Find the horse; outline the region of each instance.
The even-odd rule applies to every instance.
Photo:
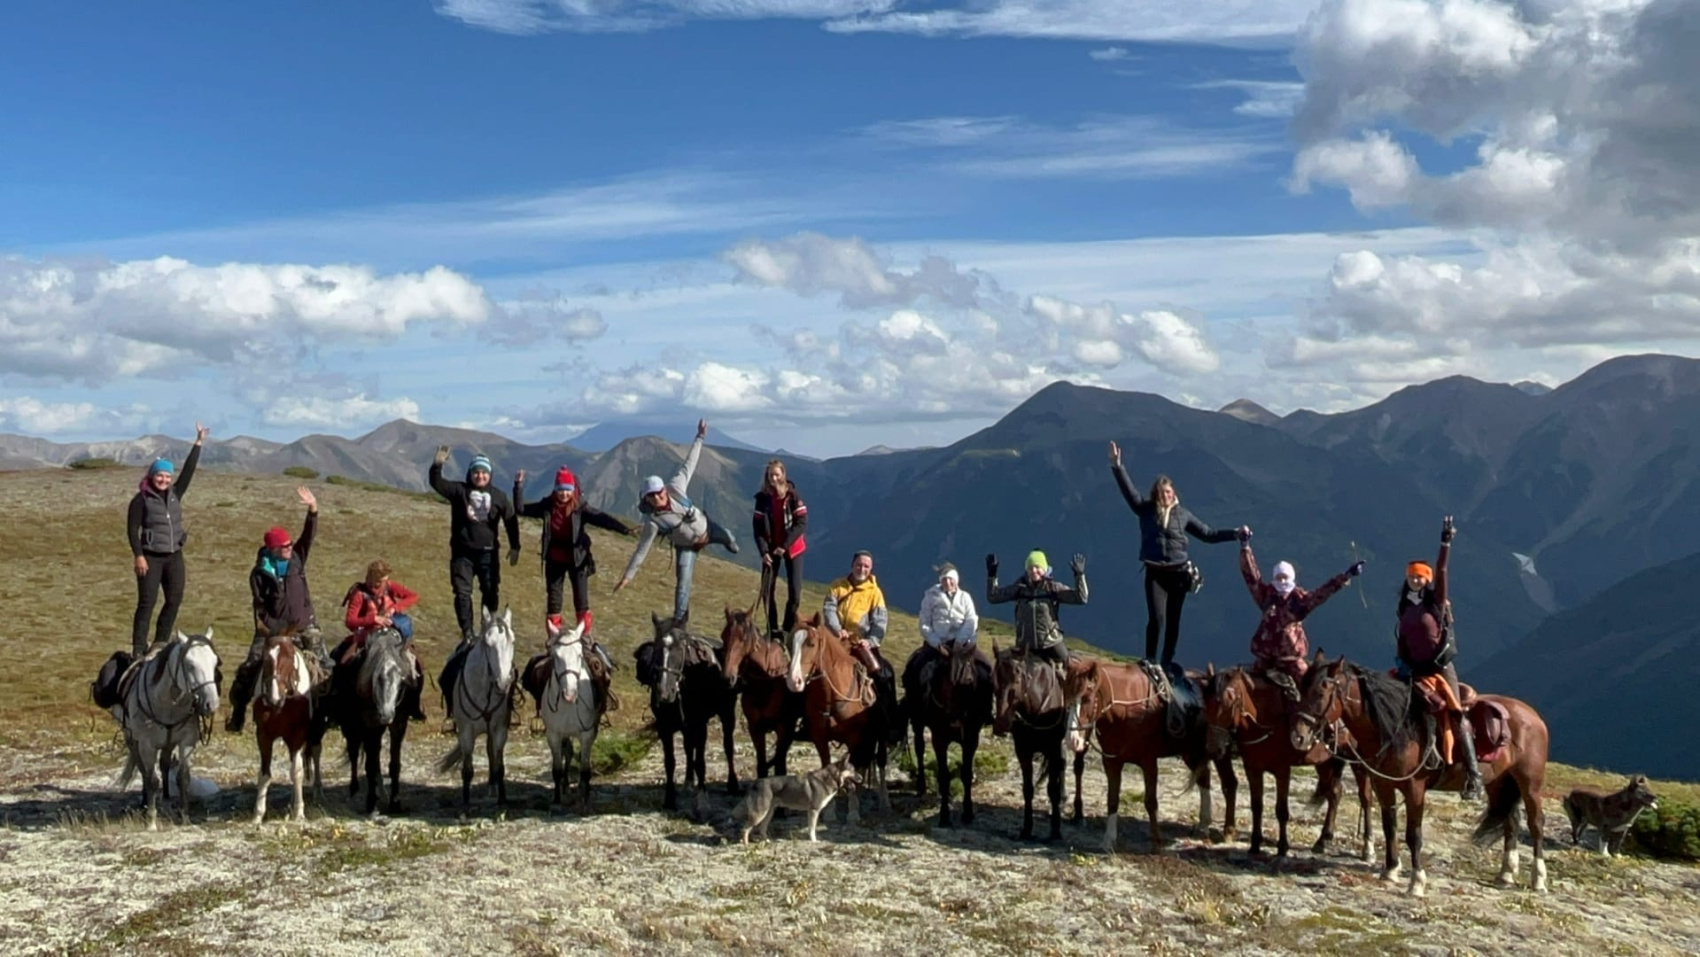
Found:
[[[1047,844],[1061,839],[1061,810],[1065,775],[1063,749],[1069,726],[1063,680],[1058,677],[1054,665],[1047,660],[1029,657],[1012,649],[1001,649],[994,643],[993,685],[994,691],[994,735],[1011,735],[1022,773],[1024,807],[1020,839],[1029,840],[1033,838],[1034,764],[1036,757],[1045,761],[1041,773],[1051,807]],[[1085,666],[1079,658],[1069,664],[1070,672]]]
[[[400,757],[409,722],[400,707],[402,696],[414,679],[414,670],[405,650],[405,639],[393,626],[374,630],[367,638],[359,655],[351,662],[353,681],[344,685],[340,713],[351,777],[349,791],[351,800],[360,793],[360,756],[364,755],[367,784],[366,815],[375,814],[381,777],[380,752],[386,730],[389,735],[389,797],[386,813],[398,813],[401,808],[399,797]]]
[[[1333,745],[1347,761],[1362,766],[1371,774],[1381,811],[1385,849],[1384,881],[1393,882],[1399,878],[1400,864],[1394,833],[1397,817],[1394,794],[1403,795],[1406,808],[1406,842],[1411,855],[1412,875],[1408,893],[1416,898],[1426,895],[1426,874],[1421,864],[1422,822],[1428,790],[1462,790],[1463,769],[1428,765],[1433,743],[1425,743],[1420,735],[1422,698],[1406,683],[1379,671],[1372,671],[1341,658],[1327,664],[1319,653],[1306,677],[1291,736],[1294,748],[1309,750],[1331,729],[1342,728],[1351,736]],[[1502,866],[1497,880],[1505,886],[1515,885],[1518,866],[1516,819],[1520,806],[1527,819],[1534,855],[1532,890],[1543,894],[1547,889],[1541,798],[1548,753],[1548,729],[1538,713],[1523,700],[1486,694],[1475,700],[1499,705],[1507,714],[1511,740],[1492,761],[1480,762],[1488,805],[1473,836],[1476,843],[1490,843],[1496,831],[1503,835]]]
[[[734,736],[737,695],[708,641],[687,632],[688,615],[680,619],[664,619],[652,614],[653,639],[635,650],[637,679],[650,689],[650,706],[656,731],[664,745],[665,778],[663,808],[676,810],[674,735],[682,735],[685,754],[685,783],[695,788],[694,813],[700,818],[705,785],[708,721],[719,718],[727,767],[727,794],[740,794],[734,759]]]
[[[882,812],[890,812],[891,804],[886,779],[888,754],[885,736],[875,705],[875,690],[871,677],[858,670],[856,660],[839,635],[822,624],[819,612],[807,622],[800,622],[791,637],[787,685],[790,691],[804,693],[804,709],[807,728],[823,767],[831,763],[830,746],[836,742],[845,746],[861,781],[868,781],[870,769],[878,767],[878,800]],[[859,825],[860,787],[852,793],[840,793],[846,807],[848,824]]]
[[[116,784],[122,791],[140,770],[142,776],[148,831],[157,831],[159,796],[173,762],[176,768],[182,822],[188,822],[192,753],[199,742],[210,733],[212,717],[219,707],[219,658],[211,643],[212,633],[210,626],[202,635],[190,636],[180,632],[130,670],[121,686],[121,701],[117,713],[127,742],[127,758]]]
[[[505,753],[515,682],[514,659],[515,636],[511,625],[511,607],[498,616],[490,609],[485,610],[480,637],[467,651],[459,678],[454,687],[453,719],[457,733],[457,744],[437,762],[436,771],[441,774],[460,768],[462,788],[462,821],[469,819],[474,747],[480,734],[485,737],[490,782],[496,793],[498,816],[504,812],[507,804],[505,784]]]
[[[940,799],[939,827],[951,828],[948,750],[951,743],[958,743],[961,749],[962,823],[972,825],[975,814],[973,798],[974,761],[981,732],[991,715],[993,694],[991,666],[973,642],[948,642],[939,648],[939,658],[926,666],[931,675],[914,689],[919,699],[910,707],[917,779],[923,791],[926,774],[923,729],[931,731]]]
[[[1276,782],[1277,863],[1288,855],[1288,798],[1291,769],[1300,766],[1315,766],[1318,784],[1310,803],[1327,802],[1322,832],[1312,849],[1315,854],[1326,854],[1333,839],[1341,795],[1341,774],[1346,763],[1318,745],[1306,753],[1293,749],[1290,740],[1290,707],[1280,686],[1259,679],[1240,666],[1218,673],[1211,664],[1203,679],[1207,753],[1217,759],[1237,749],[1249,783],[1251,818],[1250,853],[1262,854],[1263,775],[1271,774]],[[1353,765],[1358,792],[1364,861],[1373,861],[1374,841],[1369,815],[1371,794],[1367,772]],[[1223,839],[1230,842],[1236,838],[1236,807],[1230,793],[1225,811]]]
[[[1107,791],[1107,810],[1104,842],[1106,853],[1115,854],[1118,844],[1118,821],[1122,771],[1125,764],[1136,764],[1141,768],[1152,853],[1163,852],[1159,815],[1158,760],[1164,757],[1180,757],[1189,770],[1189,786],[1199,789],[1201,828],[1208,833],[1212,816],[1210,765],[1214,764],[1227,801],[1232,804],[1238,783],[1229,757],[1208,758],[1205,749],[1205,728],[1199,712],[1185,713],[1186,724],[1179,734],[1171,733],[1169,707],[1141,665],[1088,660],[1071,667],[1064,684],[1068,705],[1067,719],[1074,748],[1089,736],[1095,738],[1103,760]],[[1185,677],[1195,680],[1202,676],[1188,672]]]
[[[599,729],[596,693],[585,664],[584,625],[583,620],[564,634],[551,623],[547,625],[549,637],[548,649],[550,668],[542,696],[542,717],[551,755],[553,794],[552,811],[558,813],[563,810],[569,770],[573,754],[572,739],[577,738],[580,752],[580,795],[582,812],[588,813],[591,808],[590,783],[593,745]]]
[[[304,656],[290,636],[270,639],[262,657],[257,693],[252,704],[255,734],[260,758],[260,766],[253,823],[262,824],[266,813],[274,747],[279,740],[283,740],[289,757],[293,798],[291,816],[294,821],[305,821],[303,787],[306,774],[305,757],[314,720],[313,675]]]
[[[763,637],[756,626],[753,613],[726,608],[726,621],[721,634],[722,676],[736,688],[741,684],[742,712],[756,752],[758,778],[786,775],[789,750],[798,733],[803,714],[803,695],[788,689],[786,681],[789,665],[785,648],[781,643]],[[769,760],[768,737],[774,736],[774,756]]]

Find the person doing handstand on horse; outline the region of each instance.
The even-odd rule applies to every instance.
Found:
[[[328,674],[331,663],[325,651],[306,577],[306,565],[315,540],[318,510],[317,498],[304,486],[296,490],[307,511],[302,531],[294,540],[283,527],[273,527],[265,533],[249,577],[255,633],[246,658],[236,670],[231,687],[232,713],[225,728],[233,734],[242,730],[248,703],[253,697],[267,644],[272,638],[288,635],[316,658]]]
[[[1463,711],[1454,661],[1457,653],[1448,588],[1448,568],[1451,543],[1455,535],[1454,521],[1449,515],[1443,521],[1438,557],[1432,567],[1423,561],[1413,561],[1407,567],[1406,581],[1396,608],[1397,675],[1407,680],[1441,676],[1451,697],[1446,704],[1449,719]],[[1470,722],[1467,717],[1457,720],[1458,746],[1466,772],[1466,780],[1462,796],[1467,801],[1479,800],[1483,795],[1483,785]]]
[[[733,555],[739,551],[735,537],[729,529],[714,521],[688,498],[687,491],[699,459],[707,432],[706,420],[699,420],[696,436],[679,471],[667,483],[655,474],[646,478],[640,501],[644,522],[638,543],[614,592],[622,591],[633,580],[657,537],[664,537],[674,546],[676,575],[673,621],[684,621],[688,616],[695,560],[699,551],[711,544],[719,544]]]
[[[895,671],[878,651],[887,632],[888,618],[886,601],[873,573],[874,559],[869,551],[854,552],[850,574],[831,583],[823,607],[823,624],[848,644],[849,651],[864,665],[874,682],[876,693],[876,707],[884,719],[888,744],[902,741],[905,728],[898,709]]]
[[[593,620],[588,583],[596,568],[588,527],[596,527],[631,537],[637,530],[618,518],[584,503],[576,475],[567,467],[558,468],[549,497],[525,504],[523,498],[524,469],[516,473],[512,496],[521,517],[543,519],[540,550],[546,590],[546,630],[555,634],[567,631],[562,615],[566,587],[569,581],[576,618],[583,626],[583,637],[593,654],[586,657],[599,704],[607,701],[613,663],[605,649],[591,635]],[[528,670],[547,657],[547,652],[530,660]],[[537,685],[539,709],[542,684]]]
[[[1052,662],[1060,671],[1066,667],[1068,655],[1060,625],[1060,605],[1065,604],[1085,605],[1088,600],[1088,586],[1085,574],[1085,556],[1080,554],[1074,555],[1070,565],[1075,583],[1072,589],[1051,577],[1051,569],[1044,553],[1036,548],[1027,555],[1023,576],[1007,587],[998,584],[998,561],[995,554],[987,554],[986,559],[988,605],[1015,602],[1016,653],[1041,658]]]
[[[380,558],[369,564],[364,578],[350,587],[341,603],[347,608],[344,622],[350,634],[330,655],[337,666],[348,666],[359,653],[372,633],[383,628],[393,628],[405,642],[404,650],[413,663],[415,683],[404,695],[402,704],[405,715],[415,720],[426,720],[419,706],[424,674],[421,660],[413,644],[413,626],[411,616],[405,612],[420,600],[416,592],[391,579],[391,567]]]
[[[904,668],[902,683],[906,701],[918,700],[915,696],[918,688],[926,687],[932,675],[931,667],[943,658],[949,645],[975,645],[977,636],[978,615],[971,595],[960,587],[958,570],[947,562],[938,567],[939,579],[923,596],[918,617],[919,628],[923,643],[910,657]]]
[[[1297,586],[1295,568],[1290,562],[1280,561],[1274,566],[1272,582],[1263,582],[1250,542],[1252,534],[1248,528],[1239,531],[1241,571],[1252,598],[1261,610],[1260,622],[1250,642],[1255,672],[1281,686],[1287,699],[1293,703],[1299,700],[1299,682],[1307,671],[1308,638],[1303,627],[1306,618],[1363,571],[1364,564],[1361,560],[1312,591]]]

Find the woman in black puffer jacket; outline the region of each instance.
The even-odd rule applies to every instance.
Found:
[[[1153,484],[1149,496],[1143,496],[1130,480],[1122,464],[1120,448],[1112,441],[1109,446],[1112,472],[1124,498],[1139,520],[1141,535],[1140,558],[1144,566],[1148,619],[1146,633],[1146,660],[1157,660],[1159,633],[1163,635],[1161,663],[1166,664],[1174,658],[1183,606],[1192,586],[1187,549],[1189,535],[1205,543],[1214,544],[1235,541],[1242,531],[1249,532],[1247,527],[1216,530],[1200,521],[1182,505],[1171,480],[1165,475],[1160,475]]]

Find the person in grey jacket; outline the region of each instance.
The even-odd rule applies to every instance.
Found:
[[[137,658],[145,654],[149,646],[148,634],[156,601],[163,589],[164,599],[154,631],[155,643],[171,639],[186,584],[186,570],[182,552],[187,536],[180,505],[195,473],[208,429],[197,422],[196,437],[179,476],[169,458],[158,458],[150,465],[127,509],[126,529],[137,582],[137,603],[132,624],[132,651]]]
[[[1060,667],[1067,664],[1068,656],[1060,623],[1060,604],[1087,604],[1088,594],[1084,555],[1074,554],[1070,567],[1076,584],[1072,589],[1051,577],[1051,569],[1044,553],[1036,548],[1026,557],[1023,575],[1007,587],[998,584],[999,563],[994,553],[986,555],[987,604],[1015,603],[1016,648],[1018,652],[1049,660]]]
[[[979,620],[972,596],[960,586],[960,573],[950,562],[938,566],[939,581],[924,593],[918,616],[919,630],[924,643],[911,654],[905,665],[901,680],[906,703],[915,701],[920,689],[926,687],[932,676],[931,665],[940,660],[945,645],[975,645]]]
[[[673,619],[679,622],[687,617],[695,562],[698,551],[710,544],[719,544],[732,554],[737,554],[739,549],[733,533],[712,519],[688,498],[688,486],[700,457],[707,431],[706,420],[699,420],[697,434],[679,471],[667,482],[653,475],[646,478],[640,501],[640,511],[644,517],[639,541],[614,592],[619,592],[632,581],[658,537],[663,537],[674,546],[676,579]]]

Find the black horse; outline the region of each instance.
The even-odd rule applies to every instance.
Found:
[[[655,637],[635,651],[637,679],[650,689],[650,704],[656,732],[664,744],[665,781],[663,808],[676,811],[674,734],[683,735],[686,761],[685,782],[697,790],[699,816],[701,792],[706,786],[706,751],[709,720],[720,719],[727,766],[727,794],[740,794],[734,759],[733,737],[738,693],[724,677],[712,643],[687,632],[687,618],[664,619],[651,614]]]
[[[1070,728],[1062,679],[1052,662],[994,648],[994,735],[1010,734],[1022,772],[1024,809],[1020,838],[1027,841],[1033,837],[1034,760],[1043,758],[1043,770],[1051,810],[1047,843],[1060,840],[1065,771],[1064,742]]]
[[[982,729],[991,719],[993,696],[993,677],[991,664],[973,643],[948,642],[938,648],[932,660],[924,664],[907,709],[912,724],[918,793],[924,794],[926,777],[924,730],[931,731],[940,799],[939,826],[951,827],[948,749],[953,742],[961,746],[960,778],[963,786],[962,823],[972,824],[975,814],[973,798],[974,761]]]

